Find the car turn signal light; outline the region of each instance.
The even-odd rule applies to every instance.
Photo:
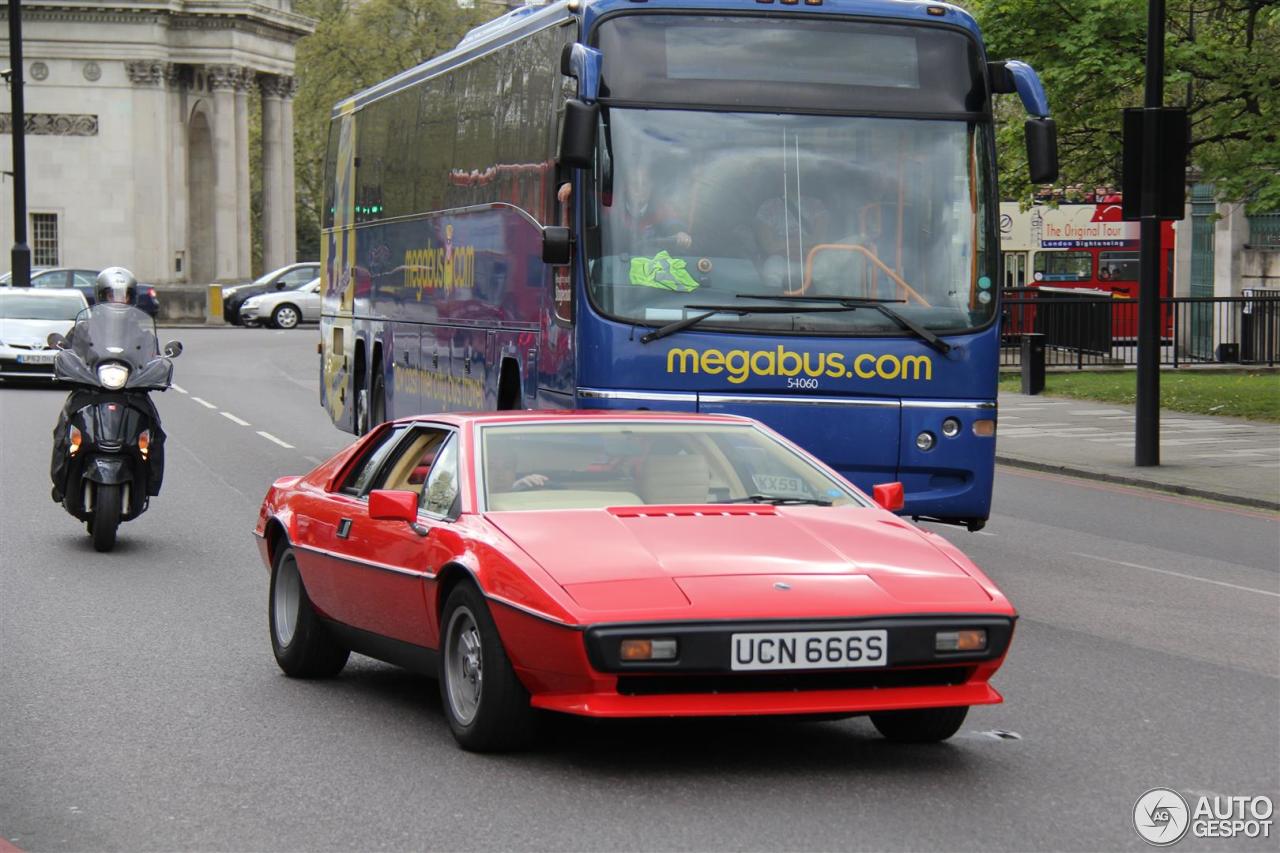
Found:
[[[971,629],[967,630],[938,632],[936,636],[936,652],[976,652],[985,650],[987,645],[987,635],[985,629]]]
[[[673,639],[626,639],[621,641],[620,656],[623,661],[675,660],[677,656],[677,641]]]
[[[75,455],[80,448],[83,439],[81,431],[73,425],[69,427],[69,441],[70,445],[69,450],[70,455]]]

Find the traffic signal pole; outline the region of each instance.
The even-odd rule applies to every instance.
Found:
[[[1159,424],[1160,388],[1159,358],[1161,342],[1160,265],[1159,165],[1161,161],[1161,135],[1159,131],[1159,112],[1163,104],[1165,0],[1148,0],[1148,35],[1146,57],[1143,123],[1140,273],[1139,294],[1137,385],[1136,402],[1135,465],[1139,467],[1159,466]]]
[[[11,284],[15,286],[30,286],[31,251],[27,243],[27,214],[25,158],[25,110],[23,92],[23,67],[20,0],[8,0],[8,10],[10,73],[8,81],[11,94],[11,113],[13,160],[14,242],[11,252]]]

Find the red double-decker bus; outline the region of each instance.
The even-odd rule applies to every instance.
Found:
[[[1017,202],[1000,203],[1000,228],[1004,287],[1069,289],[1134,302],[1133,307],[1113,309],[1112,335],[1118,339],[1136,338],[1140,247],[1140,223],[1123,221],[1119,200],[1101,203],[1064,204],[1055,208],[1037,205],[1021,211]],[[1172,296],[1174,236],[1172,222],[1161,222],[1160,297]],[[1171,333],[1171,315],[1162,309],[1162,335]]]

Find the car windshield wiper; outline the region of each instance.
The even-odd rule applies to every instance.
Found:
[[[906,300],[810,296],[796,296],[757,294],[738,294],[736,298],[767,299],[794,302],[839,305],[851,310],[864,307],[876,310],[896,323],[902,328],[911,332],[941,354],[946,355],[952,349],[952,345],[941,339],[937,334],[907,318],[891,308],[888,303],[902,303]]]
[[[774,505],[806,505],[829,506],[833,505],[832,501],[827,499],[777,495],[772,495],[758,493],[736,498],[730,498],[713,503],[766,503]]]
[[[740,317],[748,314],[829,313],[848,311],[861,306],[847,306],[841,305],[802,307],[778,306],[752,306],[748,308],[738,305],[684,305],[684,309],[702,311],[702,313],[686,317],[653,330],[641,336],[640,343],[648,343],[665,337],[696,325],[718,314],[732,314]]]

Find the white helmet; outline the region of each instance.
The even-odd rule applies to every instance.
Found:
[[[137,284],[136,279],[130,271],[122,267],[116,266],[104,269],[97,277],[95,287],[95,298],[98,303],[104,303],[132,305],[136,304]]]

